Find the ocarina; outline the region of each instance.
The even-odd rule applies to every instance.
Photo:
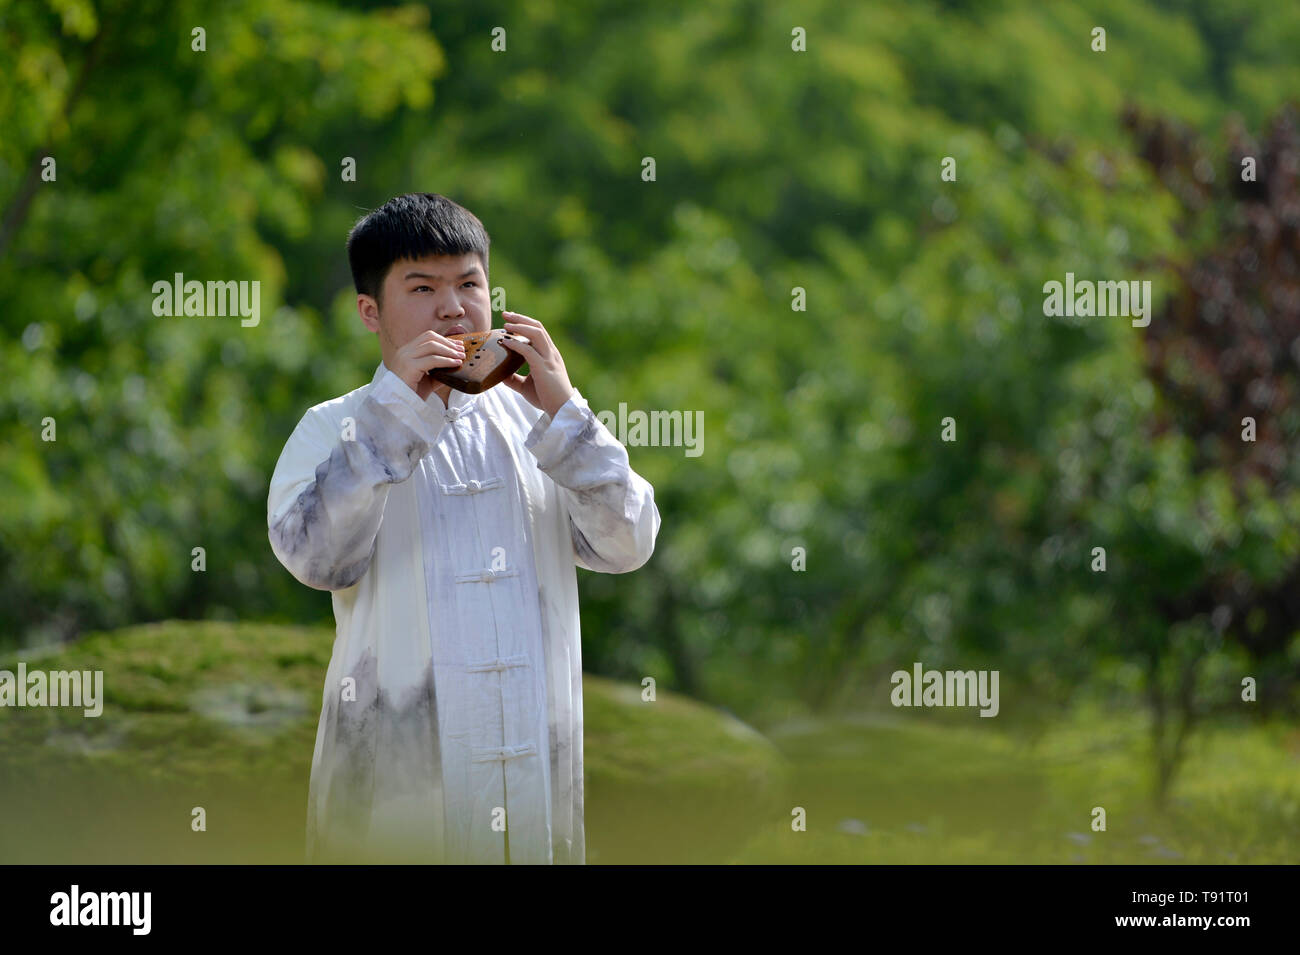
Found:
[[[481,393],[498,384],[517,370],[525,361],[523,356],[504,347],[499,343],[504,340],[512,340],[530,344],[525,336],[513,335],[502,329],[492,329],[484,332],[466,333],[450,335],[448,339],[462,342],[465,349],[465,358],[461,365],[455,368],[438,368],[430,370],[428,374],[435,379],[457,390],[471,394]]]

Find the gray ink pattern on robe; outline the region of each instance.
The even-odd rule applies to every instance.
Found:
[[[381,702],[375,657],[368,652],[346,676],[355,680],[355,699],[343,699],[341,687],[335,687],[327,711],[327,733],[333,733],[333,745],[341,755],[340,768],[332,777],[324,780],[324,811],[332,829],[341,834],[345,833],[350,841],[360,844],[367,834],[373,781],[376,730]]]
[[[339,754],[329,775],[313,781],[308,813],[308,861],[313,862],[438,862],[423,843],[413,837],[410,845],[377,842],[370,827],[377,808],[373,800],[377,773],[384,772],[385,791],[408,794],[435,804],[438,785],[400,755],[415,752],[428,753],[434,773],[441,773],[434,674],[430,668],[422,681],[396,695],[379,683],[375,654],[368,650],[346,675],[355,679],[355,699],[343,700],[340,686],[333,687],[325,705],[326,744]],[[318,790],[324,796],[319,805],[316,796]]]
[[[575,551],[585,565],[589,565],[600,560],[599,556],[591,546],[582,532],[570,519],[570,525]]]
[[[657,510],[653,528],[642,528],[638,517],[647,502],[653,507],[649,485],[631,470],[627,451],[586,406],[577,411],[583,418],[581,427],[569,432],[573,438],[559,451],[538,462],[539,468],[553,480],[566,499],[569,509],[571,538],[580,565],[599,572],[624,573],[641,567],[649,557],[658,528]]]
[[[579,564],[594,571],[621,574],[640,568],[651,556],[660,521],[650,485],[631,469],[627,451],[584,401],[563,406],[556,416],[564,419],[570,440],[548,446],[545,439],[537,436],[529,440],[545,448],[537,466],[555,482],[568,506],[572,544]],[[654,515],[649,524],[640,519],[648,508]]]
[[[605,572],[619,573],[636,569],[641,563],[631,563],[628,557],[636,555],[636,546],[625,543],[637,527],[637,516],[632,508],[636,503],[620,472],[602,474],[608,481],[599,484],[567,488],[570,504],[570,522],[575,550],[585,566]],[[590,543],[592,539],[603,542],[599,550]],[[590,427],[582,433],[590,435]]]
[[[334,591],[351,587],[365,574],[372,560],[388,488],[395,483],[407,480],[421,459],[428,453],[429,443],[373,398],[367,397],[356,413],[356,440],[339,440],[315,471],[315,480],[302,490],[289,509],[270,524],[270,539],[277,556],[305,583],[318,589]]]

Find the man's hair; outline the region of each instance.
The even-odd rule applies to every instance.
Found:
[[[399,260],[422,258],[431,255],[459,256],[472,253],[477,255],[487,281],[490,238],[479,219],[459,204],[439,194],[414,193],[395,197],[360,219],[350,232],[347,242],[347,253],[357,292],[371,296],[382,306],[382,285],[391,266]]]

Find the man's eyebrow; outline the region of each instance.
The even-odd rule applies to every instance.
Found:
[[[439,276],[417,271],[413,271],[405,274],[403,281],[415,278],[423,278],[436,279],[441,277]],[[456,278],[462,279],[477,275],[479,272],[478,266],[473,266]]]

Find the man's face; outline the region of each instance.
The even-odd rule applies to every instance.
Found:
[[[381,306],[370,296],[358,295],[358,307],[367,328],[379,334],[385,360],[428,329],[445,336],[458,333],[488,331],[491,327],[492,316],[486,279],[477,255],[470,253],[462,256],[430,256],[417,260],[399,260],[390,267],[383,284]]]

